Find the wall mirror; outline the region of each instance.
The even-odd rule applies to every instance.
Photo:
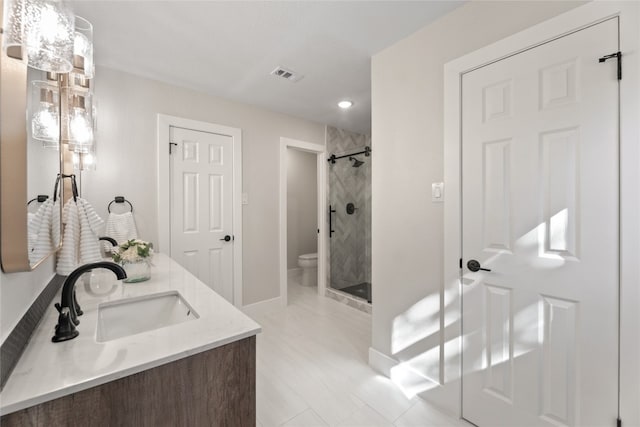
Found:
[[[58,136],[37,134],[41,130],[32,125],[37,114],[35,123],[55,119],[57,94],[47,84],[46,73],[28,68],[23,62],[7,56],[2,49],[0,53],[0,257],[2,269],[5,273],[32,270],[59,248],[61,241],[61,204],[64,185],[58,185],[58,194],[54,195],[57,178],[62,169],[61,151],[57,147]]]

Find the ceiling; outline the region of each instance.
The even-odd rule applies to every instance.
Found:
[[[371,102],[370,59],[372,55],[395,43],[462,4],[457,1],[106,1],[84,1],[72,2],[75,13],[94,23],[95,60],[97,64],[264,108],[361,133],[371,133]],[[285,67],[303,75],[303,79],[295,83],[269,74],[278,66]],[[337,102],[344,98],[355,102],[350,110],[339,110]]]

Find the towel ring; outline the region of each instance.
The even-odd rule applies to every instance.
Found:
[[[49,197],[48,195],[38,195],[37,197],[32,199],[27,202],[27,206],[29,206],[32,202],[37,201],[38,203],[42,203],[46,201]]]
[[[130,208],[130,212],[133,213],[133,209],[134,211],[132,204],[128,200],[123,197],[125,196],[115,196],[114,200],[109,203],[108,208],[107,208],[109,213],[111,213],[111,212],[110,208],[113,203],[122,204],[126,202],[129,206]]]

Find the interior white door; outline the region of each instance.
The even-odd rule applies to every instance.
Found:
[[[614,426],[617,414],[617,372],[619,232],[618,227],[618,88],[616,59],[600,64],[598,58],[618,51],[618,18],[600,23],[465,74],[462,80],[462,120],[463,352],[463,417],[480,426]],[[473,259],[489,271],[472,272],[466,264]]]
[[[170,254],[172,258],[210,287],[233,304],[233,140],[232,136],[175,127],[171,126],[169,131],[172,144],[171,165],[171,235]]]

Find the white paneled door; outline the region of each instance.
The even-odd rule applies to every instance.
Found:
[[[171,153],[171,257],[206,284],[229,301],[233,303],[233,166],[233,138],[230,136],[170,126]]]
[[[594,25],[462,75],[462,118],[463,374],[463,417],[480,426],[615,426],[617,412],[619,239],[618,88],[616,59],[601,63],[598,58],[618,51],[618,18]]]

